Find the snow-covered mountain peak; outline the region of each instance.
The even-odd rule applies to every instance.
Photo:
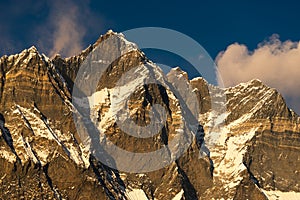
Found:
[[[260,80],[252,80],[227,89],[222,89],[209,85],[207,81],[201,77],[188,80],[188,74],[179,68],[173,68],[165,78],[162,71],[141,52],[135,44],[127,41],[122,34],[109,31],[94,44],[90,46],[78,55],[67,58],[57,57],[51,59],[39,54],[36,48],[32,47],[16,55],[4,56],[0,59],[0,189],[0,199],[118,199],[192,199],[236,199],[263,200],[291,192],[296,195],[300,194],[299,183],[300,178],[299,167],[300,126],[293,113],[286,105],[281,95],[275,90],[266,86]],[[92,119],[109,140],[120,148],[130,152],[146,153],[155,151],[173,142],[177,148],[186,143],[187,138],[174,143],[177,136],[190,129],[189,112],[199,105],[200,110],[195,137],[191,144],[175,162],[150,173],[126,173],[106,166],[94,157],[89,145],[84,145],[74,122],[73,114],[80,111],[75,109],[71,94],[78,71],[87,57],[96,49],[99,44],[109,59],[112,54],[122,55],[112,62],[96,57],[93,61],[108,67],[101,77],[96,92],[92,90],[92,95],[88,97],[88,104],[93,106],[89,111],[90,116],[80,119],[87,120]],[[132,118],[132,125],[147,126],[151,121],[149,109],[156,104],[161,104],[166,112],[164,127],[154,137],[140,138],[130,135],[120,126]],[[168,86],[145,82],[146,78],[152,78]],[[118,112],[125,103],[128,113]],[[150,166],[164,159],[148,161]],[[92,76],[88,72],[84,80],[90,81]],[[93,138],[96,142],[103,141],[102,136]],[[102,45],[107,39],[112,41],[107,46]],[[180,97],[190,105],[181,104]],[[133,162],[128,165],[136,165],[140,162]],[[122,82],[124,74],[127,78]]]
[[[138,46],[136,44],[125,39],[124,35],[122,33],[118,33],[111,30],[110,30],[105,34],[100,36],[93,46],[93,48],[96,48],[99,44],[105,40],[109,39],[108,38],[112,39],[111,42],[112,44],[110,45],[117,45],[114,42],[114,40],[119,42],[121,44],[117,44],[122,48],[122,46],[124,46],[131,51],[132,50],[138,50]]]
[[[233,91],[237,90],[235,91],[247,90],[247,88],[253,88],[255,89],[260,88],[267,87],[261,80],[257,79],[252,79],[252,80],[245,82],[239,83],[239,84],[232,87],[227,88],[228,91]]]
[[[175,67],[171,69],[167,75],[168,77],[175,76],[178,78],[178,79],[184,77],[182,78],[186,79],[186,81],[190,81],[189,80],[187,72],[183,71],[180,67]]]
[[[38,51],[36,47],[35,46],[31,46],[28,50],[29,52],[38,53]]]

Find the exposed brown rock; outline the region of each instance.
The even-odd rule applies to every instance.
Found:
[[[200,115],[198,129],[201,137],[196,137],[185,153],[173,163],[159,170],[140,174],[119,172],[102,164],[93,157],[83,146],[73,120],[72,90],[77,72],[89,53],[106,39],[115,36],[114,45],[123,45],[120,36],[110,31],[79,55],[68,58],[57,56],[51,60],[41,54],[33,47],[18,54],[0,58],[0,128],[0,199],[128,199],[128,192],[132,189],[142,189],[148,199],[171,199],[183,191],[182,199],[263,199],[268,199],[261,189],[300,192],[300,173],[298,169],[300,165],[299,153],[300,149],[300,134],[299,117],[287,107],[282,97],[277,91],[266,86],[257,79],[226,90],[211,86],[202,78],[188,80],[186,73],[177,68],[162,80],[167,86],[152,84],[143,85],[132,92],[128,102],[131,118],[138,126],[145,126],[150,123],[149,112],[151,106],[158,103],[166,110],[167,119],[162,130],[154,137],[142,139],[130,136],[120,129],[115,121],[107,121],[105,134],[114,144],[128,151],[139,152],[149,152],[159,149],[176,137],[177,129],[184,128],[186,134],[190,133],[188,128],[191,122],[187,111],[183,111],[180,106],[180,96],[171,90],[187,86],[193,88],[196,96],[185,99],[190,102],[198,101]],[[112,97],[109,91],[114,88],[122,75],[142,64],[148,76],[161,75],[161,71],[139,50],[135,49],[112,62],[100,79],[96,91],[107,89],[105,101],[94,107],[100,123],[111,108]],[[226,94],[226,107],[224,120],[217,129],[225,139],[223,143],[202,147],[212,133],[210,125],[212,109],[222,105],[211,106],[214,100],[219,99],[214,94]],[[106,54],[114,54],[111,47],[107,47]],[[225,113],[215,113],[216,117]],[[179,78],[182,82],[178,83]]]

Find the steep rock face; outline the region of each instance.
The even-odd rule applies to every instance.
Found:
[[[70,92],[64,79],[59,73],[51,61],[43,55],[40,55],[34,47],[13,56],[5,56],[1,58],[2,79],[1,108],[0,112],[2,117],[0,143],[1,141],[1,191],[3,191],[0,198],[9,199],[20,199],[24,198],[29,199],[34,198],[38,199],[47,198],[51,199],[55,198],[60,199],[66,198],[73,199],[103,197],[102,199],[106,198],[107,196],[104,190],[112,190],[105,188],[105,183],[101,184],[97,179],[103,177],[108,176],[106,170],[99,168],[93,168],[90,164],[89,158],[87,154],[80,145],[76,138],[76,130],[73,122],[71,109]]]
[[[221,89],[210,85],[202,78],[188,80],[186,73],[177,68],[172,70],[167,76],[163,76],[162,71],[153,63],[133,44],[125,40],[123,36],[109,31],[79,55],[68,58],[57,56],[51,60],[37,51],[34,47],[15,55],[0,57],[0,88],[1,94],[0,125],[0,198],[9,199],[174,199],[272,199],[272,194],[278,195],[282,193],[294,192],[299,194],[300,174],[297,168],[300,164],[299,153],[300,140],[299,117],[287,107],[282,97],[277,91],[266,86],[257,79],[231,88]],[[105,40],[114,37],[111,46],[105,46],[105,54],[110,55],[119,54],[113,49],[131,49],[110,64],[101,78],[94,93],[89,93],[94,100],[90,118],[95,120],[108,139],[120,148],[133,152],[149,152],[157,150],[169,143],[182,131],[195,136],[191,144],[181,157],[170,164],[153,172],[137,173],[127,173],[109,168],[97,160],[82,143],[82,139],[77,132],[73,118],[74,107],[71,94],[77,73],[81,65],[92,51]],[[118,115],[114,102],[114,97],[127,103],[130,119],[139,126],[145,126],[150,123],[149,109],[155,104],[161,105],[166,111],[166,121],[162,129],[155,136],[148,138],[139,138],[131,136],[121,129],[114,116]],[[199,122],[195,123],[188,113],[191,108],[183,109],[182,98],[189,105],[197,100],[199,108]],[[149,77],[159,81],[165,85],[149,84],[141,84]],[[188,87],[194,94],[173,92]],[[118,82],[123,75],[132,73],[122,84]],[[198,125],[195,132],[187,128],[191,125]],[[179,146],[186,142],[184,137]],[[131,73],[139,65],[138,71]]]
[[[241,199],[245,198],[254,199],[261,199],[272,198],[272,195],[267,196],[265,191],[273,190],[275,195],[278,191],[287,192],[293,191],[298,192],[299,188],[299,177],[296,169],[299,164],[299,159],[297,154],[299,146],[299,117],[292,111],[288,109],[281,95],[275,90],[266,86],[258,80],[253,80],[247,83],[243,83],[235,87],[223,90],[227,97],[226,102],[226,112],[222,113],[214,113],[210,112],[200,115],[201,124],[203,124],[206,135],[206,141],[209,142],[216,134],[214,131],[218,132],[216,141],[210,149],[210,155],[214,165],[214,186],[204,195],[204,199],[212,198],[219,199],[223,198],[236,199]],[[222,125],[216,130],[211,131],[211,122],[215,125],[216,121],[224,120]]]
[[[171,91],[170,87],[180,87],[173,84],[176,80],[184,86],[189,85],[189,81],[181,75],[181,71],[175,71],[165,78],[163,78],[161,70],[154,64],[146,58],[137,48],[132,51],[125,54],[111,64],[100,81],[97,88],[97,92],[93,94],[94,97],[101,96],[98,101],[93,102],[92,115],[97,117],[96,121],[100,124],[99,128],[103,130],[109,140],[123,149],[133,152],[151,152],[161,148],[175,138],[178,132],[187,129],[188,124],[184,114],[179,105],[178,97]],[[198,198],[204,190],[208,188],[212,181],[211,172],[211,166],[209,158],[203,159],[198,159],[199,155],[199,149],[196,143],[193,143],[184,156],[171,164],[154,172],[133,175],[126,173],[122,173],[121,177],[128,187],[138,191],[142,189],[148,199],[171,199],[177,195],[181,195],[188,199],[193,199]],[[130,136],[119,127],[114,118],[118,113],[114,113],[115,108],[111,106],[114,97],[117,97],[120,102],[126,102],[128,99],[128,105],[130,112],[130,117],[138,126],[144,126],[150,123],[149,112],[149,108],[156,104],[161,105],[166,111],[166,122],[161,131],[153,137],[143,139]],[[161,84],[165,84],[166,86],[151,84],[144,85],[139,83],[143,83],[149,77],[160,81]],[[124,73],[129,73],[126,82],[117,86],[117,82]],[[132,76],[131,70],[135,70],[136,66],[138,68]],[[200,176],[195,176],[195,169]],[[156,162],[148,163],[154,165]],[[122,95],[118,94],[120,90]],[[126,121],[121,122],[126,124]],[[200,131],[201,127],[199,123]]]

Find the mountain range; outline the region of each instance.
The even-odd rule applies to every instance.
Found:
[[[66,58],[57,55],[50,59],[33,47],[23,50],[20,54],[0,57],[0,66],[0,199],[117,199],[144,200],[148,199],[169,200],[221,199],[250,200],[284,199],[293,200],[300,199],[300,117],[288,108],[282,95],[275,89],[267,86],[259,80],[253,80],[228,88],[220,88],[209,84],[204,78],[200,77],[189,80],[188,75],[178,67],[172,69],[165,77],[159,66],[149,60],[138,47],[125,39],[123,35],[109,31],[78,55]],[[193,132],[189,128],[191,122],[186,110],[194,111],[189,107],[184,109],[180,103],[184,99],[189,105],[196,101],[198,111],[196,119],[198,132],[182,155],[167,165],[152,171],[144,171],[140,173],[125,172],[103,164],[84,142],[75,123],[74,114],[77,110],[72,93],[77,74],[85,60],[101,45],[104,54],[113,55],[121,47],[130,50],[112,62],[102,75],[97,85],[95,93],[87,92],[87,97],[93,97],[94,101],[89,112],[110,141],[119,147],[131,152],[146,152],[155,151],[170,143],[184,130],[187,135]],[[161,105],[166,111],[166,121],[159,133],[149,138],[139,138],[128,135],[119,127],[115,117],[118,113],[113,105],[116,98],[120,101],[126,101],[126,96],[132,120],[141,127],[150,123],[149,108],[155,104]],[[123,83],[118,82],[123,75],[130,73],[137,65],[142,67]],[[165,86],[153,83],[138,85],[151,76],[159,79]],[[185,93],[175,94],[174,89],[190,88],[193,94]],[[114,46],[103,46],[106,39],[111,39]],[[183,145],[188,139],[184,138],[178,145]],[[154,166],[158,163],[154,160],[148,164]],[[117,91],[123,91],[119,97]],[[138,165],[138,162],[130,165]]]

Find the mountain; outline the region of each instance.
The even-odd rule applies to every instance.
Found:
[[[258,80],[242,83],[234,87],[223,89],[210,85],[202,77],[189,80],[187,74],[179,68],[174,68],[165,76],[160,68],[148,59],[138,47],[125,39],[123,35],[109,31],[77,56],[63,58],[58,55],[51,59],[41,53],[34,47],[25,50],[18,54],[0,57],[0,169],[0,199],[129,199],[133,200],[154,199],[233,199],[237,200],[252,199],[300,199],[300,135],[299,116],[288,108],[282,96],[274,89],[268,87]],[[83,122],[86,116],[95,121],[106,137],[115,145],[130,152],[152,152],[172,143],[184,131],[183,137],[178,142],[175,151],[179,151],[186,143],[190,144],[180,157],[173,159],[173,153],[167,154],[164,158],[170,164],[148,171],[142,169],[155,168],[162,160],[151,160],[146,167],[139,164],[144,162],[143,157],[134,162],[125,161],[117,170],[98,161],[103,157],[92,152],[79,131],[86,129],[84,122],[79,128],[74,117],[75,112]],[[84,87],[83,91],[91,106],[88,117],[74,104],[79,104],[73,94],[77,74],[83,64],[91,59],[90,54],[96,51],[100,45],[106,58],[117,56],[103,73],[94,91]],[[138,138],[127,134],[119,125],[126,122],[126,118],[119,121],[114,116],[121,116],[116,109],[118,104],[127,101],[130,112],[130,117],[139,127],[144,127],[151,122],[149,108],[158,103],[165,111],[166,121],[159,133],[149,138]],[[127,169],[140,167],[141,173],[123,172]],[[160,84],[151,83],[142,85],[149,77],[153,80],[159,80]],[[194,109],[199,109],[196,119],[191,118]],[[84,74],[83,80],[94,81],[90,76]],[[105,45],[106,40],[111,40],[110,45]],[[123,74],[130,74],[123,80]],[[102,64],[107,62],[98,59]],[[184,101],[187,105],[179,105]],[[182,91],[177,94],[175,89]],[[189,135],[194,139],[189,141]]]

